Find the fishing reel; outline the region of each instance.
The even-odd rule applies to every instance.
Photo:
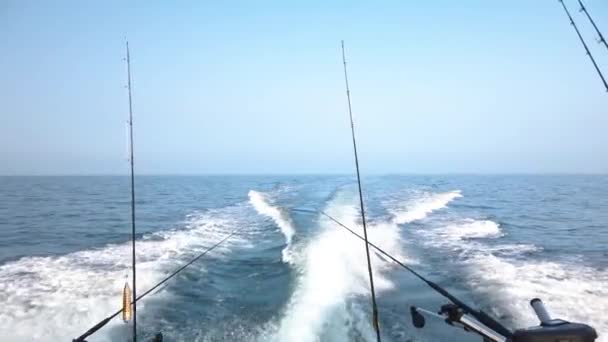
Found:
[[[425,324],[424,314],[442,319],[449,325],[461,327],[466,331],[475,333],[483,337],[484,341],[509,342],[593,342],[597,337],[597,333],[591,326],[580,323],[573,323],[559,319],[552,319],[540,299],[536,298],[529,302],[540,321],[540,325],[511,332],[481,311],[469,312],[454,303],[442,305],[438,313],[433,312],[413,306],[410,307],[412,323],[416,328],[423,328]]]

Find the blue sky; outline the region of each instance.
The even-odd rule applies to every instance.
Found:
[[[534,173],[539,172],[604,173],[608,171],[607,97],[558,1],[332,1],[194,1],[190,2],[132,1],[70,1],[42,2],[9,0],[0,3],[0,75],[0,174],[119,174],[128,172],[125,122],[127,118],[126,68],[123,61],[125,36],[131,43],[134,97],[136,168],[139,173],[157,174],[244,173],[353,173],[353,160],[340,54],[340,39],[346,40],[351,90],[363,173]],[[600,64],[608,73],[608,52],[593,41],[594,34],[573,0],[566,0]],[[587,0],[588,7],[600,27],[608,30],[608,3],[601,0]]]

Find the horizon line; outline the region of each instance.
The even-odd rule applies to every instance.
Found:
[[[376,172],[364,174],[364,176],[521,176],[548,176],[552,175],[557,176],[608,176],[608,172],[425,172],[388,172],[386,173]],[[134,175],[143,177],[150,176],[208,176],[212,177],[223,176],[351,176],[355,177],[355,173],[334,173],[330,172],[326,173],[306,172],[282,173],[235,173],[227,172],[225,173],[137,173]],[[130,173],[56,173],[44,174],[0,174],[0,177],[128,177]]]

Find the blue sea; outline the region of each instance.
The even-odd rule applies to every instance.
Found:
[[[140,294],[177,268],[235,230],[237,234],[137,304],[140,341],[162,330],[166,341],[373,341],[368,276],[363,242],[318,213],[295,212],[294,207],[326,212],[360,233],[356,180],[351,176],[288,176],[137,176],[137,288]],[[405,176],[364,176],[363,183],[370,241],[474,306],[479,307],[514,329],[538,324],[527,302],[534,297],[540,297],[554,316],[592,324],[601,335],[599,340],[608,342],[608,176],[564,175],[485,175]],[[0,341],[69,341],[121,307],[121,292],[126,279],[130,279],[130,190],[127,176],[70,176],[62,177],[0,177]],[[446,301],[403,269],[376,253],[371,253],[383,341],[481,341],[478,337],[429,317],[423,330],[411,326],[408,307],[415,305],[434,311]],[[117,317],[88,341],[129,341],[130,327]]]

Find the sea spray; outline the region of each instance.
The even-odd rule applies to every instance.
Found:
[[[368,314],[368,301],[364,300],[364,307],[350,303],[354,296],[369,296],[369,287],[364,245],[362,241],[331,221],[320,217],[320,229],[318,235],[312,239],[303,251],[304,257],[297,259],[303,261],[300,266],[303,271],[289,304],[279,326],[275,340],[282,341],[307,342],[322,339],[341,341],[349,341],[347,329],[348,324],[364,329],[358,333],[373,335]],[[388,252],[403,260],[407,259],[402,254],[399,227],[391,222],[375,222],[368,227],[368,236],[370,241],[381,246]],[[332,201],[325,211],[361,235],[362,227],[358,221],[358,211],[354,205]],[[394,266],[372,253],[372,263],[376,288],[379,294],[394,287],[386,272]]]
[[[293,223],[291,219],[287,213],[279,207],[272,204],[267,194],[251,190],[248,195],[249,195],[250,202],[259,214],[270,217],[280,229],[285,238],[286,247],[282,251],[282,260],[289,263],[293,261],[291,250],[290,248],[295,231]]]
[[[425,218],[434,211],[441,209],[446,208],[449,203],[455,199],[462,197],[460,190],[441,193],[425,193],[420,197],[403,205],[399,205],[389,210],[393,216],[393,222],[396,224],[404,224],[423,219]]]

